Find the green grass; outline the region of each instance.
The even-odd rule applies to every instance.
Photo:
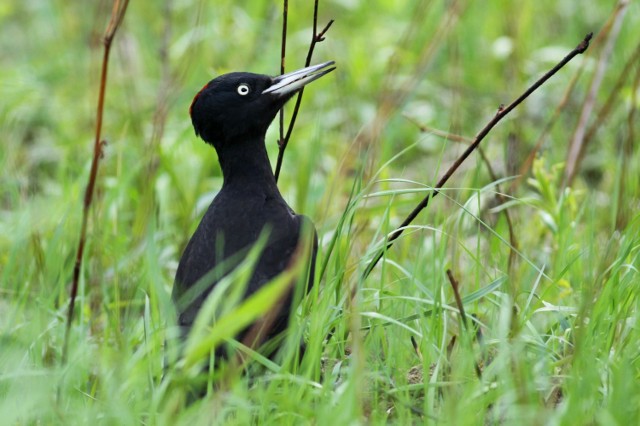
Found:
[[[275,74],[279,68],[281,5],[270,1],[169,2],[170,15],[159,4],[133,1],[112,50],[103,135],[108,143],[101,161],[66,366],[61,359],[70,284],[81,221],[81,206],[89,171],[102,48],[98,40],[107,23],[110,3],[8,1],[0,5],[0,414],[1,424],[443,424],[634,424],[640,416],[640,212],[640,156],[637,146],[625,144],[639,134],[637,63],[615,93],[614,88],[637,43],[640,7],[630,3],[610,57],[589,124],[612,92],[618,96],[591,143],[574,184],[562,190],[563,162],[605,41],[597,41],[502,122],[481,145],[501,181],[494,182],[476,152],[443,191],[415,221],[366,280],[360,277],[377,249],[462,151],[465,145],[420,131],[408,117],[426,126],[469,137],[478,132],[501,104],[510,102],[593,30],[597,36],[615,7],[607,1],[468,2],[417,1],[321,2],[319,27],[335,18],[326,40],[316,46],[314,63],[335,59],[338,70],[307,89],[280,179],[281,190],[293,208],[315,220],[320,240],[316,286],[301,302],[281,357],[274,362],[250,352],[249,375],[233,369],[202,378],[197,367],[209,354],[196,339],[181,361],[163,346],[176,338],[170,290],[180,254],[222,179],[214,151],[194,136],[187,111],[193,95],[210,77],[236,69]],[[278,280],[247,305],[223,304],[234,295],[223,294],[208,307],[230,328],[202,327],[202,342],[214,343],[265,310],[283,285]],[[287,69],[302,67],[310,37],[312,2],[290,2]],[[581,74],[543,144],[538,158],[519,186],[511,184],[576,75]],[[473,330],[462,327],[446,269],[457,278],[467,314],[473,314]],[[203,380],[211,390],[207,397],[185,408],[191,385]],[[305,339],[308,349],[300,363],[295,362],[298,336]],[[510,214],[518,247],[511,247],[504,209]],[[276,159],[275,125],[268,134],[270,157]],[[509,268],[509,250],[516,249],[516,263]],[[242,270],[228,288],[242,284]],[[507,199],[496,203],[495,192],[504,192]]]

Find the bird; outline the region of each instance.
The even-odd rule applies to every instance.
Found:
[[[287,268],[301,239],[307,238],[314,244],[309,256],[309,279],[307,290],[313,285],[315,262],[317,250],[317,233],[312,221],[307,216],[296,214],[283,198],[277,186],[268,156],[265,143],[267,129],[286,102],[307,85],[334,70],[334,60],[274,77],[246,72],[233,72],[219,76],[208,82],[195,96],[189,109],[191,119],[196,135],[216,150],[223,177],[222,187],[212,201],[186,246],[178,264],[172,292],[172,300],[176,308],[178,326],[183,340],[187,337],[201,308],[207,297],[224,276],[238,266],[258,240],[262,232],[267,232],[268,237],[244,292],[244,298],[248,297]],[[281,302],[274,305],[273,321],[266,332],[265,341],[283,332],[287,326],[292,305],[292,290]],[[222,345],[215,350],[215,359],[229,359],[227,349]],[[248,327],[234,337],[240,342],[249,331]]]

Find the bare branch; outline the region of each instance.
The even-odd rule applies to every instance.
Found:
[[[617,5],[614,14],[612,23],[608,30],[608,38],[599,59],[589,92],[583,104],[578,122],[568,150],[565,172],[565,176],[562,188],[565,188],[571,185],[576,174],[585,151],[586,145],[585,134],[587,130],[587,124],[595,106],[596,97],[601,85],[607,65],[617,39],[629,1],[627,0],[620,0]]]
[[[283,113],[284,109],[280,110],[281,129],[280,133],[279,148],[275,171],[274,175],[277,183],[279,177],[282,165],[284,154],[292,133],[301,104],[304,88],[302,88],[298,93],[292,115],[291,120],[287,129],[286,135],[282,138],[283,118]],[[310,66],[314,50],[317,43],[321,42],[325,39],[325,35],[334,21],[330,20],[320,33],[317,32],[318,8],[319,0],[315,0],[314,4],[313,27],[313,33],[306,59],[305,64],[306,67]],[[283,33],[283,42],[284,44],[285,37]],[[284,73],[284,67],[281,71]]]
[[[390,234],[384,247],[379,250],[366,268],[362,275],[362,279],[366,279],[373,269],[393,243],[404,231],[424,208],[426,208],[430,200],[438,194],[441,189],[460,166],[478,146],[480,143],[501,120],[521,103],[577,55],[585,52],[588,47],[593,34],[589,32],[577,47],[573,50],[555,66],[545,74],[513,102],[507,106],[501,105],[495,115],[489,122],[476,136],[473,142],[460,156],[436,184],[432,192],[423,199],[406,218],[399,227]]]
[[[280,72],[281,75],[285,73],[286,44],[287,33],[288,13],[288,0],[283,0],[283,21],[281,43],[281,49]],[[279,137],[278,144],[279,148],[283,145],[284,141],[284,106],[279,113]],[[277,172],[276,174],[276,182],[277,180]]]
[[[419,128],[421,132],[428,133],[456,142],[469,144],[473,143],[473,139],[459,135],[454,134],[429,127],[420,124],[408,117],[407,118]],[[516,257],[516,252],[518,245],[509,211],[505,207],[502,211],[504,214],[509,234],[509,240],[510,248],[508,265],[510,269],[515,265]],[[493,168],[489,159],[482,148],[478,146],[478,152],[488,171],[490,179],[494,182],[498,182],[498,177]],[[504,204],[507,200],[501,188],[500,184],[496,183],[496,189],[495,198],[500,204]]]
[[[101,135],[109,58],[113,39],[125,15],[129,0],[115,0],[112,9],[111,18],[103,37],[104,51],[103,56],[96,114],[96,121],[94,149],[89,178],[85,193],[83,204],[82,220],[79,240],[73,272],[72,284],[70,292],[70,299],[62,353],[62,365],[66,364],[68,349],[70,329],[73,317],[85,244],[89,211],[92,203],[96,182],[100,158],[102,157],[102,148],[105,142],[101,139]]]
[[[450,269],[447,269],[446,273],[453,290],[454,296],[464,329],[468,332],[470,331],[468,325],[468,324],[461,297],[459,291],[459,285],[457,281],[454,277]],[[474,359],[474,366],[476,374],[480,380],[482,377],[482,371],[477,363]]]

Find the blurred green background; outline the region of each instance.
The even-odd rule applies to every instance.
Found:
[[[334,18],[325,40],[317,45],[312,63],[336,60],[337,70],[307,89],[278,184],[294,210],[312,217],[318,229],[325,273],[317,286],[322,304],[305,303],[301,318],[312,318],[312,352],[349,365],[339,380],[311,366],[308,372],[260,385],[239,376],[235,390],[210,402],[219,422],[327,422],[339,415],[345,422],[449,422],[453,424],[492,422],[630,424],[639,414],[638,277],[640,159],[637,147],[640,68],[639,51],[640,6],[639,2],[407,0],[395,1],[320,1],[319,28]],[[83,198],[91,162],[104,30],[111,12],[111,1],[12,0],[0,3],[0,414],[11,424],[76,424],[98,419],[111,424],[209,421],[173,408],[159,378],[163,369],[162,341],[173,316],[169,296],[178,258],[222,180],[214,150],[195,137],[187,111],[194,95],[209,79],[232,70],[279,74],[283,3],[272,1],[132,1],[114,42],[109,69],[102,136],[106,140],[91,211],[68,367],[59,366],[71,277],[79,237]],[[491,119],[500,104],[508,104],[577,45],[589,31],[596,35],[587,54],[577,57],[505,119],[481,145],[495,176],[475,152],[442,193],[388,253],[388,259],[366,282],[358,279],[369,258],[466,146],[454,136],[472,137]],[[481,349],[459,327],[446,268],[460,279],[462,296],[479,292],[466,309],[479,316],[494,368],[477,380],[471,368]],[[302,68],[311,38],[313,1],[289,1],[286,69]],[[571,187],[563,188],[564,164],[590,89],[595,95],[586,128],[594,131]],[[411,384],[405,373],[418,364],[433,371],[430,379]],[[503,211],[510,211],[517,261],[509,267],[510,235]],[[273,165],[277,154],[277,125],[273,125],[266,140]],[[320,342],[333,326],[347,339],[335,345]],[[437,320],[404,319],[422,311],[426,299]],[[418,360],[409,339],[417,329],[424,359]],[[457,358],[445,350],[452,336],[461,336]],[[523,166],[537,143],[541,146],[532,170]],[[370,327],[360,338],[355,331],[362,326]]]

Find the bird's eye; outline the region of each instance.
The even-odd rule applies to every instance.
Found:
[[[243,83],[237,87],[237,93],[243,96],[247,95],[250,91],[250,87],[247,84]]]

